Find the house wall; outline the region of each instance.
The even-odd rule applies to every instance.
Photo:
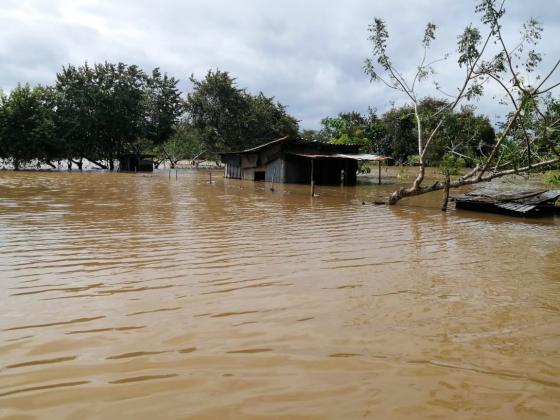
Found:
[[[284,176],[284,182],[289,183],[302,183],[309,184],[311,179],[310,175],[311,171],[311,163],[310,159],[302,157],[290,155],[286,155],[284,162],[285,171]]]
[[[357,161],[350,159],[315,159],[314,164],[314,180],[317,185],[339,185],[341,182],[342,171],[344,170],[344,185],[355,185],[357,181]],[[285,162],[285,175],[284,182],[291,183],[300,183],[309,184],[311,180],[311,159],[303,157],[290,155],[286,155]]]
[[[229,156],[223,160],[225,164],[224,175],[225,179],[226,178],[242,179],[243,175],[241,168],[241,162],[239,156]]]
[[[285,182],[284,159],[278,158],[268,163],[266,166],[265,180],[268,182],[272,182],[272,181],[281,183]]]

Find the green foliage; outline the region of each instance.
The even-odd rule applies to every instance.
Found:
[[[362,151],[367,152],[375,151],[377,139],[381,137],[383,130],[382,122],[378,118],[374,111],[370,109],[369,114],[365,116],[354,111],[347,113],[339,113],[337,117],[330,117],[324,118],[321,122],[323,126],[320,136],[334,144],[349,144],[360,145]]]
[[[407,180],[409,177],[406,167],[401,163],[398,168],[399,168],[396,176],[398,180],[404,181],[402,180]]]
[[[65,140],[67,159],[107,160],[112,170],[114,161],[120,153],[140,152],[148,147],[165,142],[172,134],[177,120],[182,111],[182,103],[177,85],[178,81],[155,69],[150,77],[136,66],[120,63],[116,64],[106,63],[101,64],[65,67],[58,75],[55,87],[57,104],[56,109],[56,124],[58,137]]]
[[[204,80],[198,80],[191,76],[190,80],[193,85],[193,90],[187,97],[186,108],[193,126],[200,131],[202,142],[209,153],[215,154],[221,151],[233,151],[253,147],[265,141],[287,135],[295,135],[298,131],[298,122],[287,113],[284,106],[261,93],[255,96],[251,95],[244,89],[238,88],[235,79],[227,72],[217,70],[208,72]]]
[[[416,154],[417,155],[412,155],[408,156],[407,164],[411,166],[416,166],[420,165],[420,156]]]
[[[495,132],[488,118],[480,115],[475,115],[473,107],[464,107],[456,111],[450,111],[448,101],[428,97],[421,100],[418,106],[419,117],[425,133],[429,133],[438,123],[440,118],[444,117],[444,123],[433,140],[431,145],[424,157],[426,164],[431,165],[437,164],[442,158],[445,153],[451,150],[472,158],[468,163],[472,165],[477,157],[486,154],[495,142]],[[382,122],[384,126],[384,135],[377,140],[377,149],[382,154],[393,157],[397,161],[403,162],[410,161],[412,156],[418,156],[418,137],[413,105],[405,105],[400,107],[391,109],[382,116]]]
[[[47,162],[60,157],[60,146],[56,141],[54,125],[54,111],[51,89],[40,87],[32,88],[28,85],[19,85],[7,95],[1,95],[0,100],[0,158],[10,161],[16,170],[22,165],[36,159],[40,162]]]
[[[318,130],[307,129],[303,129],[298,135],[302,138],[306,140],[327,143],[330,141],[330,138],[324,129]]]
[[[560,185],[560,171],[547,171],[543,176],[543,181],[546,183],[554,185]]]
[[[204,153],[204,149],[199,131],[194,128],[186,121],[181,121],[176,128],[169,140],[162,144],[158,145],[152,150],[158,157],[160,161],[167,160],[170,162],[172,169],[176,165],[179,160],[192,159]]]
[[[465,161],[462,157],[449,153],[445,153],[439,165],[439,168],[442,174],[447,175],[460,175],[461,171],[465,166]]]

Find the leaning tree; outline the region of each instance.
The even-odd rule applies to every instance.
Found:
[[[551,69],[541,74],[537,71],[543,57],[534,48],[541,38],[542,26],[534,19],[529,19],[523,26],[520,40],[513,45],[508,45],[502,26],[505,12],[504,1],[482,0],[475,6],[475,12],[481,16],[481,28],[470,25],[458,36],[457,49],[457,64],[462,75],[461,82],[454,91],[445,90],[437,82],[432,80],[437,92],[447,97],[444,105],[429,116],[432,122],[426,130],[424,123],[425,115],[418,111],[422,99],[419,95],[419,84],[433,78],[435,72],[434,65],[440,61],[448,59],[449,53],[433,60],[429,59],[430,47],[435,38],[436,26],[428,22],[421,44],[422,52],[419,64],[410,76],[396,67],[388,50],[389,33],[385,22],[377,17],[369,27],[369,37],[372,47],[372,57],[366,60],[365,71],[372,82],[380,82],[404,95],[412,105],[416,128],[419,171],[411,186],[394,191],[389,198],[389,204],[396,204],[400,199],[439,190],[474,184],[513,174],[537,172],[560,163],[560,143],[558,133],[560,129],[559,113],[553,110],[557,103],[551,94],[560,84],[553,76],[560,64],[560,59],[554,62]],[[471,162],[471,169],[457,179],[438,181],[429,185],[424,185],[427,159],[449,121],[447,117],[450,111],[461,107],[464,103],[480,97],[492,83],[503,93],[497,99],[509,107],[494,144],[489,148],[461,157]],[[448,149],[449,154],[457,153],[453,146]]]

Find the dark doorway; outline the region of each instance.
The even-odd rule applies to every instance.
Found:
[[[255,171],[254,174],[254,181],[265,181],[265,171]]]

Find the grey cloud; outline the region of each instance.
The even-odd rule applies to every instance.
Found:
[[[7,0],[0,3],[0,23],[4,29],[0,44],[0,86],[8,90],[18,82],[51,83],[60,66],[69,63],[80,64],[86,61],[121,61],[138,64],[147,70],[157,66],[181,80],[182,89],[189,90],[188,76],[193,73],[200,78],[211,68],[225,69],[237,78],[239,85],[253,92],[261,91],[286,105],[292,114],[302,121],[302,127],[316,128],[323,117],[350,110],[365,112],[370,105],[382,112],[394,101],[403,99],[382,85],[371,85],[362,69],[370,50],[367,39],[367,26],[376,15],[387,20],[391,33],[390,48],[403,73],[413,72],[419,53],[419,42],[427,20],[438,24],[439,39],[434,43],[434,52],[453,51],[457,35],[468,23],[477,19],[473,14],[474,1],[427,0],[379,2],[351,0],[346,2],[317,0],[270,2],[250,0],[232,2],[224,1],[136,0],[117,1],[103,0],[29,0],[25,2]],[[555,41],[560,35],[560,12],[553,2],[523,2],[511,0],[508,4],[507,35],[513,41],[523,20],[532,15],[544,21],[545,33],[540,49],[547,52],[544,68],[560,55],[560,48]],[[438,65],[439,79],[450,91],[459,78],[459,71],[451,59]],[[481,111],[494,114],[501,111],[489,97],[478,104]],[[427,83],[422,93],[434,93]]]

